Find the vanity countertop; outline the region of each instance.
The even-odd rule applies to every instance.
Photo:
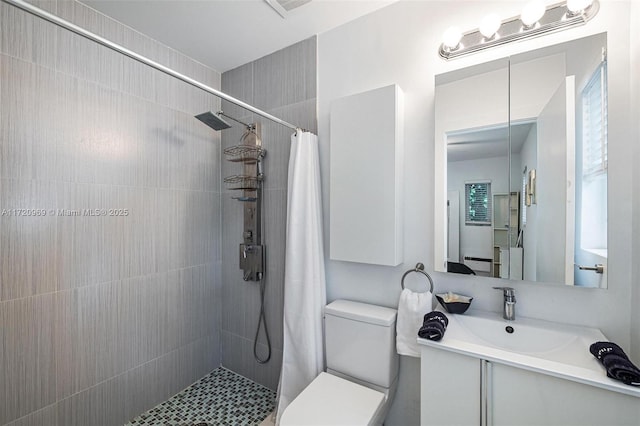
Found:
[[[518,318],[514,321],[503,320],[497,313],[476,311],[463,315],[446,313],[449,321],[445,335],[439,342],[418,338],[418,344],[458,353],[573,381],[633,396],[640,398],[640,387],[633,387],[607,377],[605,369],[588,350],[592,342],[608,340],[599,329],[568,325],[527,318]],[[511,332],[506,331],[507,327],[511,327]]]

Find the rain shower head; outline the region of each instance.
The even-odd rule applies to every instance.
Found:
[[[221,117],[222,112],[216,113],[210,111],[194,116],[199,120],[216,131],[227,129],[233,127]]]

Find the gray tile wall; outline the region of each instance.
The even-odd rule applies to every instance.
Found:
[[[120,425],[185,387],[220,364],[221,274],[220,136],[193,118],[194,114],[220,107],[216,98],[6,4],[0,2],[0,210],[10,211],[0,217],[0,425]],[[62,17],[214,87],[219,88],[221,75],[72,0],[41,1],[36,4]],[[98,209],[128,209],[128,216],[65,216],[48,210]],[[10,209],[45,209],[46,216],[14,216]]]
[[[283,126],[253,115],[223,100],[222,108],[226,113],[245,122],[261,121],[263,145],[268,152],[264,162],[265,184],[264,199],[264,240],[267,247],[267,263],[265,309],[273,349],[272,358],[266,365],[259,364],[253,357],[253,343],[259,316],[260,304],[258,283],[244,282],[238,266],[238,245],[242,240],[242,207],[239,202],[231,199],[237,193],[222,190],[222,298],[223,304],[222,327],[222,362],[225,367],[268,387],[275,390],[279,379],[283,345],[282,330],[287,178],[291,130]],[[315,132],[317,128],[316,101],[316,36],[222,74],[222,91],[251,104],[291,123]],[[226,147],[236,145],[244,130],[240,125],[222,132],[222,146]],[[227,162],[222,158],[222,176],[238,174],[239,164]],[[266,352],[264,331],[260,331],[258,350],[262,357]]]

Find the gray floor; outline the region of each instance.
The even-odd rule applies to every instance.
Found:
[[[179,425],[183,426],[192,425],[258,425],[274,410],[275,392],[229,370],[220,367],[189,387],[173,397],[130,421],[126,426],[153,425]]]

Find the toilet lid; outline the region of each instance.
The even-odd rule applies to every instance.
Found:
[[[285,410],[281,418],[280,424],[284,426],[289,425],[369,425],[384,401],[384,394],[380,392],[323,372],[308,386],[302,392]]]

